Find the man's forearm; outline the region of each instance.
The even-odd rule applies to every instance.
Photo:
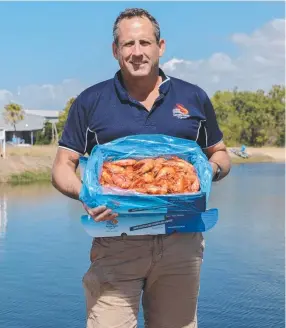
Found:
[[[229,172],[231,168],[231,160],[229,155],[226,150],[219,150],[212,154],[209,160],[212,163],[210,164],[214,163],[214,165],[220,165],[218,166],[222,169],[221,170],[220,176],[218,180],[220,180],[224,178]]]
[[[81,188],[82,183],[74,171],[75,170],[71,167],[66,165],[58,165],[53,168],[52,177],[52,183],[55,188],[63,194],[70,198],[78,200],[79,199],[79,195]]]

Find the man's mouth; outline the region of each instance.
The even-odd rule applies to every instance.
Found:
[[[142,65],[146,63],[147,62],[131,62],[131,64],[136,65]]]

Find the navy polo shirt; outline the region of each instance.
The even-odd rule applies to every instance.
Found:
[[[213,107],[205,91],[195,85],[173,77],[166,76],[160,68],[162,79],[159,89],[160,94],[150,111],[137,101],[131,98],[124,87],[120,71],[115,74],[114,78],[96,84],[83,91],[76,99],[71,106],[62,136],[59,142],[59,146],[83,154],[90,154],[93,147],[98,144],[103,144],[118,138],[136,134],[163,134],[196,141],[204,149],[214,145],[222,140],[223,135],[218,125]]]

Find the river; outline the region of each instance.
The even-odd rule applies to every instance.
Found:
[[[202,271],[198,315],[200,328],[284,328],[284,265],[285,177],[284,164],[245,164],[233,166],[231,173],[227,178],[213,185],[209,206],[219,208],[219,221],[213,229],[205,233],[206,246]],[[84,213],[79,203],[63,196],[47,183],[12,187],[0,186],[0,328],[57,328],[61,327],[82,328],[85,322],[85,302],[81,282],[82,276],[89,265],[89,251],[91,239],[86,233],[80,223],[80,215]],[[139,316],[139,328],[143,328],[142,310]]]

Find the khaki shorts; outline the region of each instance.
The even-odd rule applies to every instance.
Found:
[[[199,290],[200,271],[204,249],[204,241],[202,233],[195,233],[181,234],[175,233],[170,235],[114,237],[102,238],[94,238],[90,252],[91,264],[83,279],[83,284],[86,298],[87,316],[86,328],[137,328],[137,317],[141,296],[144,313],[145,327],[152,328],[197,328],[197,302]]]

